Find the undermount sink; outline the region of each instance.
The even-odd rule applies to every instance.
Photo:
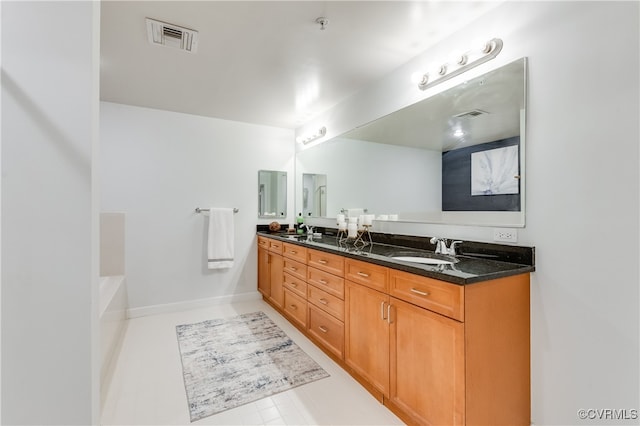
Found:
[[[455,262],[436,258],[427,257],[407,256],[395,256],[391,259],[402,261],[418,263],[430,265],[450,265]]]

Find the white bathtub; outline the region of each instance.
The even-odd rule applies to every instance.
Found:
[[[106,276],[100,278],[99,300],[100,308],[101,371],[101,390],[104,396],[108,387],[113,366],[117,357],[126,326],[128,301],[127,300],[126,281],[124,276]]]

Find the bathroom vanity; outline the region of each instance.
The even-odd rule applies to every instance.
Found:
[[[258,288],[267,302],[279,311],[386,406],[409,424],[526,424],[530,424],[530,360],[529,273],[534,270],[533,248],[514,248],[506,246],[502,254],[468,243],[467,249],[478,253],[451,257],[435,255],[427,250],[399,245],[377,243],[359,248],[339,243],[334,236],[316,240],[258,231]],[[435,265],[397,260],[408,255],[442,260],[443,264]]]

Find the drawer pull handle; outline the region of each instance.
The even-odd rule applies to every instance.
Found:
[[[318,327],[321,332],[326,333],[329,331],[325,326],[320,326]]]
[[[297,268],[293,267],[291,267],[289,268],[293,271],[297,271]]]
[[[368,274],[363,272],[358,272],[357,275],[367,278],[371,275]]]
[[[329,283],[327,281],[323,279],[319,279],[319,281],[320,283],[325,285]]]
[[[293,282],[289,284],[291,285],[291,286],[295,288],[299,285],[298,284],[294,282]]]
[[[317,261],[322,264],[327,264],[328,262],[327,260],[321,259]]]
[[[385,316],[385,306],[386,302],[384,301],[382,302],[381,303],[381,318],[382,320],[386,320],[387,318]]]
[[[428,296],[429,294],[428,292],[424,292],[416,289],[415,288],[411,288],[410,292],[415,293],[422,296]]]
[[[291,250],[290,249],[290,253],[295,255],[296,253],[297,255],[297,251]]]
[[[291,304],[290,307],[292,310],[296,310],[297,308],[297,306],[293,304]]]
[[[319,302],[325,305],[328,305],[328,301],[326,299],[322,298],[318,300],[320,301]]]

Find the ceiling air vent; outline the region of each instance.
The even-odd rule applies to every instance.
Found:
[[[197,31],[185,28],[175,25],[148,18],[146,18],[148,41],[152,44],[183,50],[191,53],[195,53],[197,49],[198,35]]]
[[[454,117],[459,118],[473,118],[482,115],[488,114],[488,112],[482,110],[476,109],[477,110],[473,110],[461,113],[454,115]]]

